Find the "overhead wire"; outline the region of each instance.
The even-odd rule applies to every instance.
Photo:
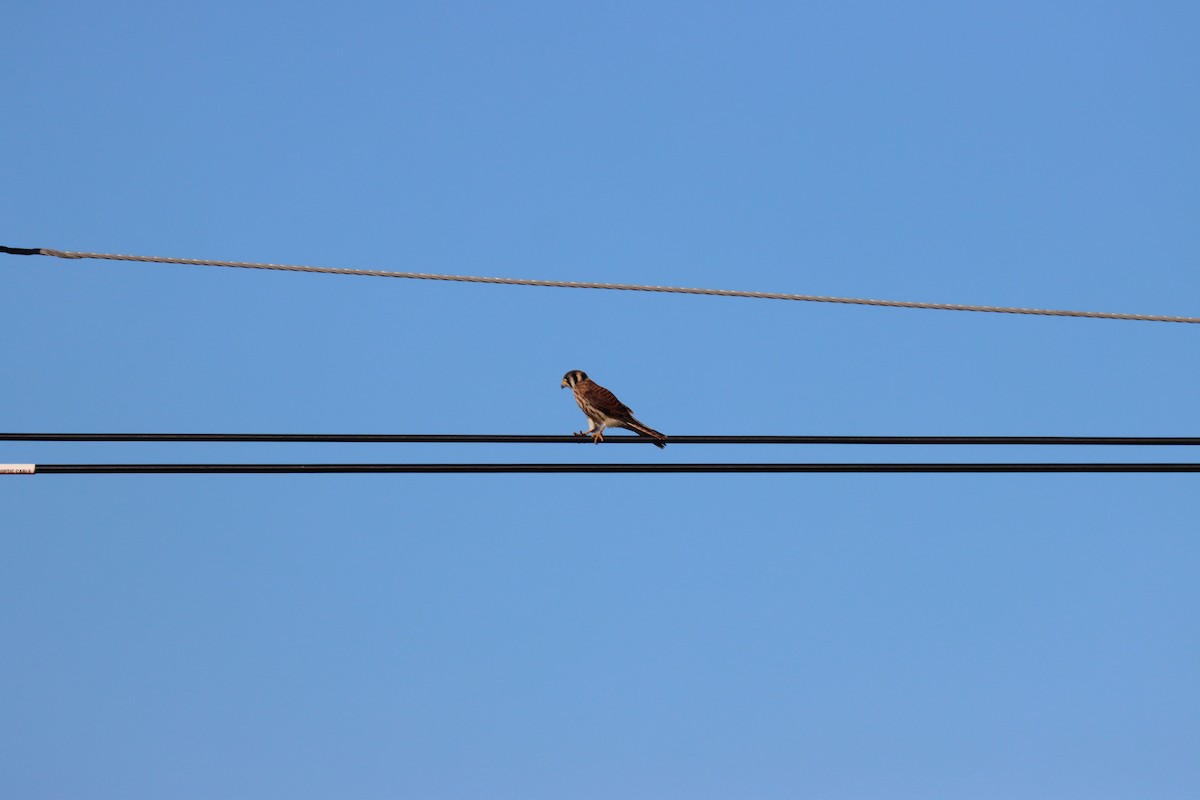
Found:
[[[90,259],[179,265],[206,266],[313,273],[524,286],[647,292],[859,305],[885,307],[1102,319],[1200,324],[1200,317],[1066,310],[870,299],[785,293],[615,283],[550,280],[325,267],[301,265],[132,255],[57,250],[49,248],[23,248],[0,246],[0,253],[15,255],[38,255],[66,259]]]
[[[599,463],[577,464],[535,463],[430,463],[224,464],[0,464],[0,474],[145,474],[344,473],[483,474],[518,473],[522,474],[625,473],[734,473],[1200,473],[1200,463],[1085,463],[695,463]]]
[[[1200,472],[1200,463],[1124,463],[1102,462],[1034,463],[647,463],[332,463],[310,464],[0,464],[0,474],[103,474],[378,473],[475,474],[521,473],[526,474],[571,473],[884,473],[1171,473]],[[591,444],[590,438],[575,436],[468,434],[239,434],[217,433],[0,433],[0,441],[25,442],[75,442],[340,443],[501,444]],[[733,436],[679,436],[668,439],[671,444],[915,445],[1043,445],[1200,446],[1200,437],[1066,436]],[[613,436],[604,440],[604,444],[654,444],[654,440],[631,436]]]
[[[0,441],[28,442],[160,442],[261,443],[347,443],[466,444],[592,444],[590,437],[567,435],[467,434],[364,434],[226,433],[84,433],[59,432],[0,432]],[[801,435],[681,435],[668,437],[666,444],[817,445],[855,445],[962,446],[972,445],[1089,446],[1199,446],[1200,437],[1164,436],[921,436]],[[605,438],[602,444],[655,444],[655,440],[641,436],[617,435]]]
[[[0,465],[0,473],[164,473],[322,472],[491,473],[745,472],[1200,472],[1200,464],[1172,463],[945,463],[649,464],[78,464]],[[92,259],[241,268],[514,285],[658,292],[947,310],[1189,323],[1200,323],[1200,318],[912,302],[678,287],[486,277],[109,254],[0,246],[0,254],[52,256],[67,259]],[[545,443],[588,443],[581,437],[472,434],[265,434],[175,433],[0,433],[4,441],[241,442]],[[876,444],[899,445],[1200,445],[1200,437],[974,436],[813,436],[675,436],[670,444]],[[609,443],[648,443],[639,437],[610,437]]]
[[[171,473],[483,473],[919,473],[1200,472],[1200,464],[1174,463],[664,463],[631,464],[577,463],[538,463],[273,464],[0,464],[0,473],[20,474]],[[111,442],[304,443],[501,444],[591,444],[590,437],[550,435],[450,434],[324,434],[136,433],[83,433],[13,432],[0,434],[0,441],[27,442]],[[669,444],[919,445],[1188,446],[1200,446],[1200,437],[1094,436],[843,436],[829,435],[723,436],[677,436],[669,438]],[[655,444],[650,438],[614,435],[604,440],[605,444]]]

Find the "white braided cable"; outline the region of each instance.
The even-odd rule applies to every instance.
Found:
[[[1191,317],[974,305],[885,300],[732,290],[646,285],[488,277],[276,264],[62,251],[42,248],[39,254],[67,259],[90,259],[271,270],[342,275],[400,278],[508,285],[650,292],[846,304],[903,308],[1123,320],[1200,324],[1200,317]]]

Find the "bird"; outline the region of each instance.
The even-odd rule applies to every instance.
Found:
[[[571,387],[577,403],[590,422],[587,430],[575,432],[577,436],[591,436],[594,443],[599,444],[603,439],[603,433],[606,427],[617,427],[627,429],[652,439],[654,444],[660,448],[665,448],[667,436],[645,425],[635,418],[632,411],[626,406],[610,391],[592,381],[587,374],[579,370],[571,370],[564,375],[560,388]]]

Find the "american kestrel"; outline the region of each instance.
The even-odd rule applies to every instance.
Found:
[[[595,443],[603,442],[603,431],[608,427],[617,427],[627,429],[652,439],[657,447],[664,448],[667,436],[646,426],[635,418],[632,411],[617,399],[611,391],[595,383],[582,371],[574,370],[569,372],[563,377],[561,388],[571,387],[577,403],[589,420],[589,429],[574,433],[580,436],[590,435]]]

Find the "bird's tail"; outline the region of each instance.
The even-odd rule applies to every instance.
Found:
[[[666,444],[667,436],[643,424],[635,419],[631,419],[624,427],[640,435],[648,437],[654,440],[653,444],[660,448],[665,448]]]

